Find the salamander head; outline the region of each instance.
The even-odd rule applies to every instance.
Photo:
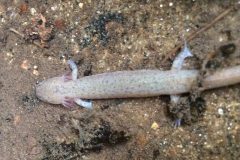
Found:
[[[65,96],[64,87],[64,82],[65,84],[63,77],[54,77],[41,82],[36,86],[36,95],[40,100],[54,104],[61,104],[62,102],[63,97]]]

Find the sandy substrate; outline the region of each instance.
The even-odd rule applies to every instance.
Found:
[[[170,51],[181,41],[182,32],[187,37],[192,33],[210,22],[229,7],[235,6],[236,8],[208,30],[202,33],[187,44],[195,56],[186,62],[186,68],[198,68],[209,53],[219,53],[211,62],[209,66],[212,70],[240,64],[240,10],[236,6],[239,1],[222,2],[217,0],[209,1],[183,1],[175,0],[171,1],[139,0],[129,1],[125,0],[105,1],[89,0],[85,1],[77,0],[36,0],[32,1],[16,0],[0,0],[0,160],[25,159],[74,159],[103,160],[142,159],[146,160],[163,159],[238,159],[240,155],[240,84],[203,92],[201,96],[206,104],[205,111],[189,124],[184,123],[181,127],[175,129],[172,125],[174,120],[169,111],[169,96],[164,96],[149,98],[101,100],[93,100],[94,110],[88,110],[78,107],[71,109],[67,109],[60,105],[53,105],[39,101],[35,95],[35,85],[42,80],[59,75],[62,75],[68,71],[66,60],[70,58],[76,61],[79,69],[79,76],[85,76],[112,71],[144,69],[153,69],[168,70],[171,65],[171,60],[163,61]],[[47,21],[46,28],[52,28],[50,37],[34,37],[35,31],[41,33],[46,30],[34,30],[37,23],[43,24],[39,17],[40,12]],[[22,33],[29,36],[27,41],[8,29],[13,28]],[[46,48],[41,48],[31,43],[30,39],[40,44],[39,38],[43,41]]]

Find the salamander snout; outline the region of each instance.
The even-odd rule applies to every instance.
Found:
[[[42,82],[40,82],[40,83],[36,85],[36,95],[39,99],[43,101],[47,101],[47,97],[46,96],[47,92],[48,92],[46,87],[48,86],[46,85],[45,81]]]

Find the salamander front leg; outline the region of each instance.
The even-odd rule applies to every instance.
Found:
[[[71,108],[75,106],[75,104],[76,104],[83,107],[88,109],[92,109],[92,102],[93,101],[83,100],[79,98],[64,97],[64,99],[62,103],[64,107],[65,106],[67,108]]]
[[[74,98],[68,97],[64,97],[63,102],[62,100],[62,105],[67,108],[73,108],[75,104],[74,102]]]
[[[68,60],[68,64],[71,70],[72,71],[67,73],[62,77],[64,77],[64,81],[77,80],[78,73],[78,69],[77,66],[73,60]]]

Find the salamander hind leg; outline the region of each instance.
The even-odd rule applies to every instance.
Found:
[[[171,69],[172,70],[181,70],[186,58],[188,57],[192,57],[193,55],[190,50],[187,46],[187,43],[183,35],[184,45],[184,46],[182,50],[177,56],[173,62]],[[180,95],[170,95],[171,103],[172,106],[178,106],[180,99]],[[177,118],[174,123],[174,127],[176,128],[181,126],[181,122],[182,120],[181,118]]]

